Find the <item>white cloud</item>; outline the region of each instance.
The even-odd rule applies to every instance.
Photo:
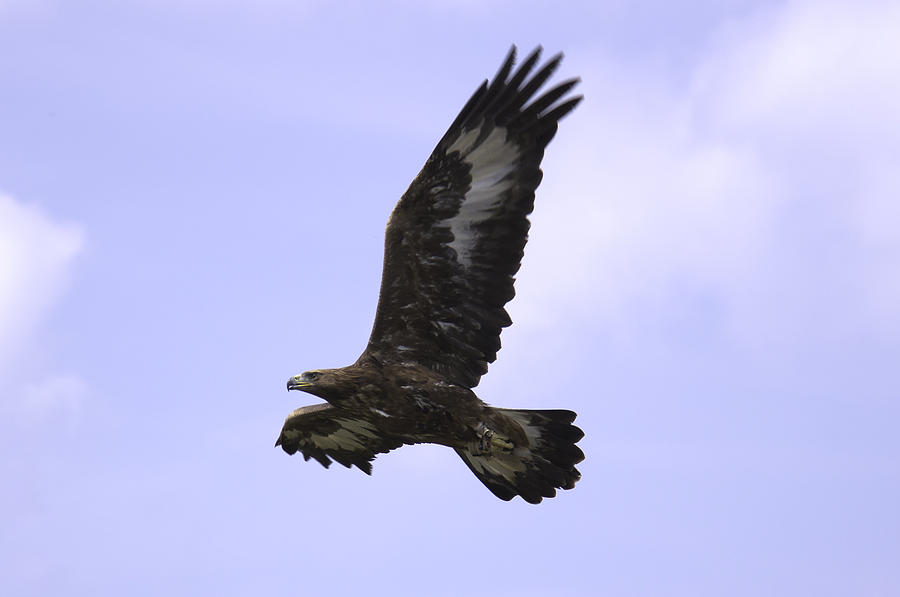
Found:
[[[9,369],[14,358],[19,357],[41,319],[59,295],[73,261],[82,248],[84,235],[78,226],[55,222],[37,206],[24,204],[7,195],[0,194],[0,371]]]
[[[744,341],[766,344],[780,339],[801,338],[814,341],[850,333],[900,334],[900,201],[900,169],[895,167],[900,143],[900,29],[900,7],[895,4],[854,4],[799,2],[727,26],[715,37],[709,51],[680,86],[652,67],[627,71],[595,56],[590,62],[571,55],[566,68],[582,74],[586,103],[566,121],[548,153],[531,241],[519,285],[521,299],[513,305],[515,318],[552,325],[563,321],[596,322],[609,330],[643,324],[648,314],[663,314],[677,297],[700,296],[722,310],[722,328]],[[565,305],[565,316],[549,313],[550,305]]]
[[[735,26],[722,32],[712,50],[713,57],[698,69],[699,101],[725,129],[730,123],[740,128],[752,123],[779,124],[801,131],[827,122],[829,132],[853,137],[879,131],[883,126],[900,123],[900,114],[894,101],[900,96],[900,57],[896,29],[900,19],[900,4],[883,2],[847,3],[827,2],[793,2],[774,17],[765,19],[743,28]]]

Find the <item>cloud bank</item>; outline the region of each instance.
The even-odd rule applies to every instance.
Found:
[[[521,322],[538,321],[545,327],[571,321],[629,333],[655,316],[669,320],[686,300],[707,313],[718,312],[721,331],[742,343],[762,346],[777,342],[832,340],[858,335],[896,340],[900,334],[900,193],[900,171],[896,167],[900,139],[900,45],[900,6],[799,2],[724,27],[711,39],[711,48],[683,79],[675,82],[654,66],[636,65],[627,70],[599,56],[580,61],[572,55],[567,67],[582,75],[587,107],[571,115],[548,153],[532,239],[519,284],[521,300],[513,304]],[[553,313],[549,306],[563,304],[565,313]]]

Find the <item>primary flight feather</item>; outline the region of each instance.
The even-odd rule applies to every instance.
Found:
[[[568,80],[537,96],[562,59],[561,53],[536,70],[542,49],[536,48],[515,71],[515,46],[492,81],[482,83],[457,116],[391,214],[387,225],[381,290],[373,328],[366,350],[351,367],[307,371],[288,380],[288,390],[301,390],[324,399],[328,403],[302,407],[289,414],[276,445],[329,467],[332,460],[370,473],[373,457],[406,444],[434,443],[453,447],[476,476],[498,497],[507,501],[518,495],[531,504],[556,495],[556,488],[571,489],[581,475],[574,466],[585,457],[576,444],[584,433],[572,424],[577,414],[567,410],[513,410],[488,406],[472,391],[500,350],[500,332],[512,323],[504,307],[514,295],[514,278],[523,256],[536,189],[543,177],[539,166],[546,146],[556,133],[559,120],[578,104],[582,96],[568,96],[578,79]]]

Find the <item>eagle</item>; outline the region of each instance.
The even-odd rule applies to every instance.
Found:
[[[500,331],[513,323],[504,307],[514,296],[514,278],[523,257],[544,150],[557,131],[558,124],[583,98],[569,95],[580,79],[569,79],[540,94],[541,88],[561,63],[560,53],[536,69],[541,55],[540,45],[515,69],[516,47],[512,47],[492,81],[485,80],[468,100],[391,213],[386,228],[382,282],[373,328],[366,348],[354,364],[341,368],[311,370],[289,378],[286,389],[302,391],[326,400],[322,403],[296,409],[286,419],[276,445],[292,456],[297,452],[328,467],[332,461],[370,473],[374,457],[407,444],[432,443],[452,447],[476,476],[496,497],[507,501],[518,495],[530,504],[555,495],[557,489],[572,489],[581,476],[575,465],[585,458],[577,444],[585,433],[573,424],[577,414],[569,410],[525,410],[490,407],[473,392],[500,348]]]

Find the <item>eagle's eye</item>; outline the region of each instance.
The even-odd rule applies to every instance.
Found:
[[[315,371],[308,371],[310,372],[306,372],[303,376],[306,380],[311,382],[315,381],[321,376],[321,372]]]

